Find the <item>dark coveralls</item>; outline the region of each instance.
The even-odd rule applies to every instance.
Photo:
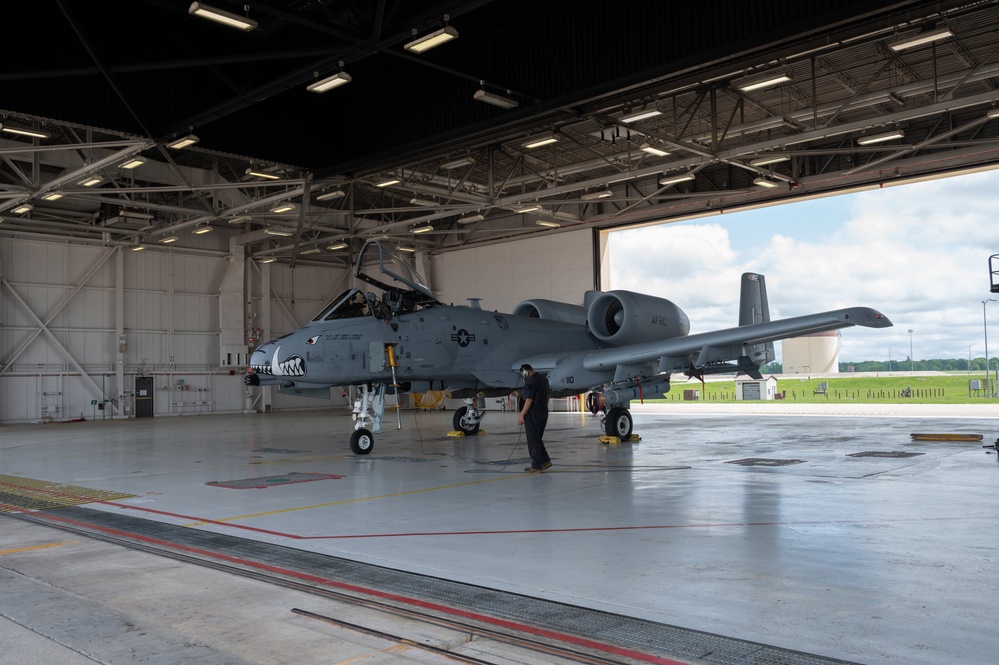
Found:
[[[543,436],[548,419],[549,411],[548,405],[550,392],[549,382],[545,376],[535,372],[525,380],[524,398],[533,400],[524,418],[524,422],[529,454],[535,469],[541,469],[543,464],[551,462],[543,442]]]

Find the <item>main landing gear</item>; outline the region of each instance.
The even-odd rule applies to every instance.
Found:
[[[361,392],[355,401],[352,414],[355,429],[350,438],[350,447],[353,453],[360,455],[365,455],[370,453],[374,445],[374,433],[380,433],[385,400],[386,384],[379,384],[375,389],[369,384],[364,384],[361,388]]]
[[[631,437],[633,429],[633,421],[629,410],[625,407],[615,406],[608,411],[604,418],[604,426],[606,435],[620,438],[623,442]]]
[[[459,431],[466,435],[471,435],[476,434],[479,430],[480,423],[485,416],[485,412],[477,409],[474,398],[464,398],[466,406],[461,407],[455,411],[453,418],[453,426],[456,431]]]

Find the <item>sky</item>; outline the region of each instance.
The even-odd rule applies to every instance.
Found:
[[[999,295],[990,293],[990,256],[999,252],[999,169],[739,212],[728,212],[694,220],[615,232],[609,238],[610,287],[655,295],[671,300],[687,313],[693,333],[737,326],[740,274],[749,271],[765,275],[772,320],[849,306],[871,306],[888,316],[895,326],[878,330],[853,327],[843,330],[839,361],[887,360],[906,361],[911,353],[914,359],[969,357],[985,357],[985,319],[987,315],[990,357],[999,355],[999,302],[981,302]]]

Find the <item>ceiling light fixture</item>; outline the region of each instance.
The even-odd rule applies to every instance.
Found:
[[[473,94],[473,99],[482,102],[506,109],[512,109],[519,106],[519,102],[509,97],[489,92],[481,88]]]
[[[779,185],[772,180],[766,178],[760,177],[753,180],[753,184],[760,187],[770,189],[775,188]]]
[[[179,237],[175,235],[162,238],[159,242],[163,244],[168,244],[173,243],[179,240]]]
[[[290,237],[294,235],[291,231],[286,230],[279,227],[271,227],[264,229],[264,233],[268,235],[279,237]]]
[[[276,261],[276,258],[272,257],[267,257],[269,258],[265,258],[260,261],[261,264],[267,264],[272,263]]]
[[[49,133],[39,130],[24,127],[12,126],[4,124],[0,124],[0,130],[12,134],[34,138],[45,139],[51,136]]]
[[[662,157],[668,156],[670,154],[669,152],[656,147],[652,146],[647,143],[642,143],[639,148],[642,151],[655,156]]]
[[[206,224],[194,229],[192,233],[196,235],[203,235],[212,232],[212,227]]]
[[[136,168],[146,163],[147,161],[146,159],[140,156],[135,156],[130,159],[120,164],[119,168],[128,170]]]
[[[527,149],[532,149],[555,143],[560,139],[552,133],[548,133],[542,135],[536,136],[523,143],[522,146]]]
[[[146,221],[154,219],[154,215],[153,214],[130,210],[122,210],[119,214],[119,216],[125,218],[146,220]]]
[[[282,203],[270,209],[270,212],[279,214],[289,212],[295,210],[295,205],[291,203]]]
[[[440,167],[443,170],[451,170],[471,165],[475,163],[475,160],[470,156],[464,156],[441,164]]]
[[[186,148],[199,142],[199,138],[193,134],[189,134],[166,144],[166,147],[171,149],[178,150]]]
[[[412,246],[407,246],[399,245],[395,248],[399,251],[409,253],[415,253],[417,250],[417,248]]]
[[[449,15],[445,14],[444,17],[445,23],[444,27],[422,37],[414,39],[404,46],[405,50],[419,54],[453,40],[458,38],[458,32],[452,27],[446,24],[449,20]],[[412,33],[415,38],[417,30],[413,29]]]
[[[248,167],[245,172],[249,176],[271,180],[276,180],[283,179],[281,175],[270,172],[255,169],[252,167]]]
[[[474,213],[476,214],[467,215],[463,217],[460,217],[457,221],[458,224],[468,224],[477,222],[484,221],[485,217],[480,213]]]
[[[750,166],[756,167],[769,165],[791,160],[787,155],[779,154],[775,154],[755,159],[750,161]]]
[[[258,27],[258,23],[254,20],[231,12],[206,5],[200,2],[192,2],[189,8],[189,14],[198,16],[221,24],[248,32]]]
[[[556,221],[544,219],[540,219],[536,221],[536,225],[549,228],[557,228],[561,225]]]
[[[335,189],[326,191],[316,196],[316,200],[323,201],[331,200],[341,198],[346,196],[346,193],[339,189]]]
[[[341,71],[325,78],[314,82],[307,87],[307,91],[318,93],[323,93],[351,82],[353,78],[347,73],[342,70],[344,62],[340,62]],[[318,80],[319,73],[315,71],[315,76]]]
[[[60,191],[53,191],[41,197],[44,201],[54,201],[60,199],[65,195]]]
[[[542,209],[539,203],[529,203],[514,208],[515,213],[528,213],[537,211]]]
[[[421,234],[430,232],[434,231],[434,227],[429,223],[424,226],[414,227],[410,229],[410,233],[417,234]]]
[[[137,245],[133,247],[132,246],[131,251],[136,252],[143,251],[146,247],[142,245]]]
[[[314,247],[300,252],[300,255],[312,255],[316,254],[321,253],[321,249],[317,247]]]
[[[898,129],[889,132],[878,134],[863,136],[857,139],[856,142],[859,145],[868,145],[897,139],[904,138],[904,130]]]
[[[410,205],[426,206],[430,207],[440,205],[436,201],[414,197],[410,199]]]
[[[994,119],[999,118],[999,108],[993,108],[986,113],[986,117],[990,119]]]
[[[373,186],[381,188],[386,187],[397,184],[401,182],[399,179],[393,178],[389,179],[375,184]]]
[[[782,83],[791,81],[793,78],[788,70],[780,70],[770,71],[759,75],[743,79],[735,83],[736,87],[744,92],[746,92],[774,86]]]
[[[92,187],[102,182],[103,178],[98,175],[93,175],[87,177],[82,180],[77,182],[77,184],[86,187]]]
[[[886,44],[892,51],[899,52],[904,50],[940,40],[954,36],[952,32],[949,28],[941,28],[924,32]]]
[[[586,193],[581,196],[581,200],[592,200],[596,199],[609,198],[613,196],[613,192],[609,189],[602,190],[591,192]]]
[[[657,116],[663,113],[653,108],[630,114],[620,117],[619,120],[624,123],[630,123],[635,122]]]
[[[339,242],[328,246],[326,249],[330,251],[335,251],[348,248],[348,244],[345,242]]]
[[[247,216],[235,216],[227,219],[227,224],[234,224],[246,222],[251,220],[251,218]]]
[[[665,176],[659,179],[659,184],[662,186],[667,186],[687,181],[691,181],[695,179],[695,175],[691,173],[682,174],[671,176]]]
[[[13,214],[24,214],[31,211],[33,209],[33,205],[29,203],[24,203],[12,209]]]

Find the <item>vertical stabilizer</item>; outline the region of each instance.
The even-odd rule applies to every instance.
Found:
[[[770,322],[770,317],[764,276],[756,273],[743,273],[741,284],[740,311],[739,325],[742,326]],[[775,359],[773,343],[767,342],[746,347],[746,354],[757,367]]]

